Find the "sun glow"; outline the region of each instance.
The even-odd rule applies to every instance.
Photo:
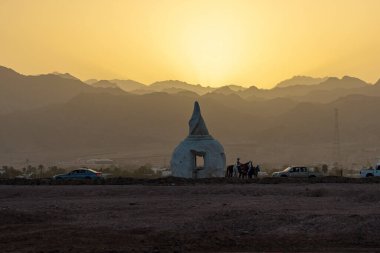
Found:
[[[221,83],[225,80],[230,78],[239,62],[241,58],[242,52],[243,35],[240,26],[232,20],[222,16],[214,15],[215,16],[199,17],[186,25],[182,33],[182,41],[183,51],[186,52],[185,56],[194,75],[200,80],[206,80],[207,83]]]
[[[253,85],[268,88],[285,79],[297,75],[322,76],[335,76],[352,75],[370,82],[376,82],[379,77],[380,53],[380,36],[378,32],[380,0],[321,0],[317,1],[293,0],[156,0],[83,0],[79,1],[17,0],[8,1],[0,0],[0,64],[20,71],[25,74],[49,73],[54,71],[68,72],[84,80],[89,78],[106,79],[131,79],[148,84],[156,81],[174,79],[202,85],[219,86],[233,83],[245,86]]]

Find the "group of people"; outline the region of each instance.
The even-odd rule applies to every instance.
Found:
[[[242,163],[240,162],[240,158],[237,158],[237,162],[233,165],[229,165],[227,168],[226,173],[226,177],[230,177],[247,178],[257,178],[259,173],[260,169],[259,165],[254,166],[252,162],[253,161],[250,161],[246,163]]]

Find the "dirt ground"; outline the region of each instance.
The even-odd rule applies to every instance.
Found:
[[[145,185],[0,185],[0,252],[6,252],[149,252],[334,252],[380,252],[380,185],[373,183],[306,183],[249,184],[229,184]]]

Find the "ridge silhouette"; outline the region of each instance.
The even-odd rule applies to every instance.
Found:
[[[353,77],[329,78],[317,85],[299,85],[265,90],[254,87],[234,91],[229,87],[219,88],[228,90],[231,94],[222,94],[214,90],[203,95],[187,90],[169,94],[160,90],[140,95],[117,88],[98,88],[72,78],[65,78],[53,74],[34,76],[24,76],[8,68],[0,67],[0,153],[0,159],[5,163],[16,163],[26,158],[43,163],[65,160],[74,160],[80,157],[89,157],[104,153],[112,158],[117,157],[125,162],[133,161],[138,157],[143,157],[144,162],[161,163],[164,157],[169,158],[173,148],[187,133],[186,125],[196,99],[202,104],[202,113],[207,119],[207,125],[213,129],[213,135],[224,144],[228,160],[238,156],[255,157],[258,161],[283,164],[295,161],[299,163],[327,162],[331,161],[331,145],[333,138],[333,109],[339,107],[341,122],[342,153],[353,161],[357,162],[370,160],[378,155],[377,145],[380,141],[378,111],[380,104],[380,84],[371,85]]]

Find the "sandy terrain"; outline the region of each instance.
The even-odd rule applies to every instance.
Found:
[[[242,184],[158,185],[0,185],[0,252],[228,252],[232,251],[247,252],[265,251],[270,252],[286,251],[321,252],[380,252],[380,184],[291,183],[289,184]]]

